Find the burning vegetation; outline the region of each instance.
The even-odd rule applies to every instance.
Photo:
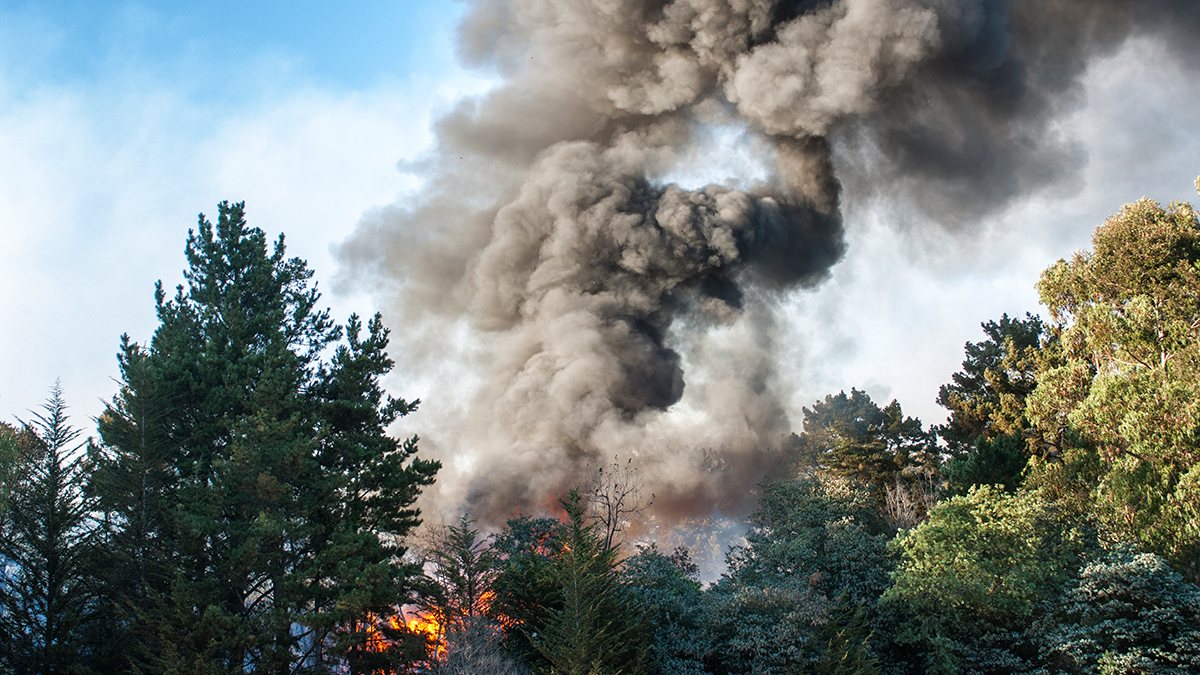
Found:
[[[826,396],[789,419],[775,321],[780,299],[820,284],[846,252],[841,205],[846,197],[884,197],[946,228],[1071,175],[1081,153],[1056,129],[1089,60],[1135,35],[1150,35],[1191,56],[1200,17],[1192,0],[1007,2],[1003,0],[477,0],[460,28],[464,59],[497,72],[501,85],[440,119],[425,195],[366,218],[340,258],[367,283],[392,289],[406,366],[472,373],[475,383],[424,450],[387,432],[418,405],[386,395],[390,335],[380,316],[337,326],[321,311],[307,266],[245,222],[243,204],[221,203],[216,225],[202,218],[187,243],[188,269],[173,298],[157,287],[158,328],[147,345],[121,340],[121,389],[98,421],[99,441],[77,446],[60,389],[24,430],[0,424],[4,506],[0,522],[0,668],[18,673],[77,672],[791,675],[797,673],[1196,672],[1200,667],[1200,225],[1190,204],[1131,203],[1096,231],[1093,250],[1048,267],[1037,287],[1050,316],[993,320],[938,398],[951,417],[932,429],[856,389]],[[769,155],[767,178],[689,188],[660,179],[705,149],[713,128],[735,128]],[[705,578],[687,546],[668,552],[641,538],[713,516],[747,514],[748,529]],[[452,514],[456,523],[415,538],[423,490],[428,512]]]
[[[267,256],[263,233],[244,227],[239,208],[222,204],[219,226],[192,236],[191,291],[159,306],[164,323],[149,352],[127,342],[123,354],[127,386],[100,422],[104,445],[74,450],[60,390],[25,431],[0,425],[0,451],[15,459],[3,517],[0,625],[11,638],[0,655],[15,673],[92,671],[325,673],[788,675],[794,673],[1191,672],[1200,667],[1200,533],[1200,456],[1193,441],[1200,379],[1200,222],[1190,204],[1158,205],[1145,200],[1129,205],[1096,231],[1094,250],[1048,267],[1038,285],[1052,322],[1029,317],[984,323],[986,341],[967,344],[967,360],[938,397],[952,414],[946,425],[928,429],[893,402],[881,407],[859,390],[828,396],[807,409],[802,430],[787,443],[787,478],[761,483],[743,542],[727,549],[724,572],[705,586],[687,547],[666,552],[634,540],[642,504],[634,463],[618,463],[593,484],[558,497],[561,518],[520,515],[485,537],[467,516],[416,541],[419,512],[411,504],[440,467],[418,459],[415,438],[402,443],[385,435],[385,421],[414,406],[384,397],[376,379],[389,368],[383,322],[351,320],[331,363],[291,372],[314,380],[296,392],[279,387],[277,369],[260,370],[239,389],[200,387],[190,401],[175,374],[229,373],[218,364],[251,368],[262,354],[229,357],[217,336],[247,340],[283,339],[294,332],[261,333],[255,324],[277,300],[295,318],[312,294],[272,295],[261,279],[304,278],[302,262]],[[209,269],[241,256],[240,281],[212,297]],[[68,562],[59,584],[46,584],[47,551]],[[231,417],[213,391],[257,410]],[[303,355],[274,344],[266,366]],[[242,325],[229,308],[255,306]],[[283,422],[267,413],[296,406]]]

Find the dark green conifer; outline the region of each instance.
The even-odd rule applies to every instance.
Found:
[[[40,673],[87,673],[90,652],[85,636],[96,619],[97,607],[93,586],[89,583],[91,555],[95,546],[97,530],[89,521],[89,503],[84,494],[85,457],[81,444],[76,443],[80,432],[69,426],[61,388],[56,384],[43,408],[23,430],[9,434],[10,445],[16,446],[13,481],[0,524],[0,637],[0,664],[6,664],[17,675]]]
[[[645,628],[632,596],[620,583],[616,570],[617,549],[605,549],[593,526],[585,522],[585,510],[579,490],[573,489],[559,502],[567,512],[568,530],[550,573],[554,583],[561,590],[562,608],[545,611],[539,625],[532,627],[530,636],[534,646],[550,665],[545,671],[550,675],[640,675],[648,672],[648,648]]]
[[[365,326],[354,316],[344,330],[317,308],[319,295],[303,260],[285,257],[282,236],[269,253],[265,233],[246,225],[242,205],[221,203],[216,226],[201,216],[198,230],[188,233],[186,281],[169,301],[160,283],[156,292],[159,326],[148,348],[122,341],[122,390],[99,422],[104,445],[94,453],[97,471],[92,484],[113,537],[113,593],[129,611],[125,638],[138,644],[130,664],[151,672],[288,672],[347,660],[355,672],[389,655],[364,648],[399,605],[415,598],[416,566],[403,564],[400,538],[420,521],[412,506],[422,486],[432,483],[438,464],[416,459],[416,438],[401,442],[387,436],[386,427],[416,406],[384,395],[378,381],[394,365],[386,354],[388,335],[378,315]]]

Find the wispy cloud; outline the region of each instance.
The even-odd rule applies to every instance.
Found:
[[[337,316],[372,311],[369,297],[335,298],[328,281],[335,274],[327,246],[347,236],[365,209],[396,200],[420,180],[397,170],[396,161],[414,156],[430,143],[429,124],[433,111],[448,108],[463,91],[481,91],[489,82],[454,68],[447,35],[439,53],[422,53],[420,69],[409,71],[404,63],[361,88],[300,67],[314,54],[289,54],[276,44],[262,48],[210,33],[171,47],[162,38],[188,31],[191,20],[126,4],[116,14],[96,17],[95,33],[82,29],[79,18],[32,11],[4,13],[0,52],[0,300],[0,420],[20,416],[43,400],[46,389],[59,377],[77,416],[95,416],[115,390],[117,339],[126,331],[136,340],[148,340],[154,328],[153,283],[161,278],[168,289],[182,279],[184,240],[199,211],[210,212],[221,199],[246,201],[251,225],[287,235],[290,253],[308,259]],[[425,32],[412,41],[428,41],[451,25],[408,26]]]

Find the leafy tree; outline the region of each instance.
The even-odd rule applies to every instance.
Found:
[[[821,649],[820,655],[811,665],[803,664],[794,672],[818,675],[875,675],[880,672],[878,661],[872,654],[871,642],[873,634],[861,608],[841,606],[822,626],[817,635],[817,641]]]
[[[76,443],[80,432],[69,426],[61,388],[56,384],[42,410],[20,433],[7,426],[9,442],[16,445],[18,461],[14,488],[7,494],[7,504],[0,525],[0,636],[0,663],[5,663],[18,675],[38,673],[87,673],[90,654],[85,636],[98,611],[90,576],[96,530],[89,521],[89,504],[83,493],[85,473],[82,445]]]
[[[1095,510],[1095,492],[1106,471],[1106,464],[1096,450],[1074,434],[1066,434],[1060,456],[1044,459],[1034,455],[1027,464],[1023,483],[1024,489],[1036,494],[1043,502],[1051,504],[1065,516],[1077,522],[1089,522],[1095,527],[1099,525]],[[1111,539],[1111,533],[1101,531],[1106,539]]]
[[[894,401],[882,409],[864,391],[853,389],[848,397],[844,391],[815,402],[811,408],[804,408],[803,432],[794,440],[796,453],[802,467],[818,468],[840,476],[851,477],[874,486],[878,497],[882,500],[884,488],[896,482],[906,470],[937,467],[937,459],[928,433],[924,431],[919,419],[904,416],[898,402]]]
[[[1061,260],[1044,271],[1037,288],[1061,336],[1063,363],[1045,372],[1028,403],[1029,414],[1046,435],[1059,438],[1077,437],[1081,445],[1096,450],[1104,466],[1092,493],[1099,517],[1121,538],[1137,542],[1145,549],[1163,556],[1193,580],[1200,577],[1200,397],[1200,257],[1200,224],[1190,204],[1176,203],[1164,208],[1146,199],[1125,206],[1095,231],[1092,251],[1077,253],[1070,262]]]
[[[559,501],[567,514],[567,529],[553,566],[547,571],[561,595],[561,609],[544,609],[538,622],[524,627],[533,645],[549,664],[543,671],[552,675],[637,675],[648,672],[648,653],[644,626],[630,593],[620,584],[616,569],[617,549],[604,547],[601,535],[595,532],[595,525],[585,522],[585,509],[580,492],[574,489]]]
[[[621,569],[622,580],[632,592],[639,614],[645,619],[650,631],[650,653],[654,671],[666,675],[706,675],[705,662],[712,658],[714,647],[711,637],[705,629],[707,605],[705,596],[697,577],[700,568],[691,561],[688,549],[680,546],[670,556],[661,552],[653,545],[639,547],[638,553],[623,561]]]
[[[1046,627],[1043,650],[1051,667],[1066,673],[1168,673],[1182,675],[1200,670],[1200,588],[1184,581],[1160,556],[1136,552],[1127,547],[1119,547],[1089,562],[1072,581]]]
[[[765,486],[744,547],[733,549],[728,556],[729,570],[708,592],[711,605],[710,628],[717,645],[711,667],[713,673],[787,673],[817,661],[828,648],[828,635],[822,635],[821,627],[833,617],[861,606],[871,620],[878,597],[887,586],[889,562],[885,549],[884,527],[873,494],[862,483],[848,478],[818,474]]]
[[[303,260],[286,258],[282,236],[269,254],[265,233],[245,224],[242,204],[221,203],[216,226],[200,216],[198,231],[188,232],[186,281],[169,301],[160,283],[155,293],[160,324],[148,348],[122,340],[122,390],[99,421],[103,445],[93,454],[97,469],[92,486],[113,536],[115,593],[140,611],[130,619],[144,671],[241,672],[248,668],[287,673],[344,660],[354,672],[395,666],[401,650],[370,650],[366,643],[391,629],[386,617],[418,593],[419,566],[402,563],[401,537],[419,522],[413,504],[422,486],[430,484],[439,464],[416,459],[416,438],[401,442],[386,436],[387,425],[416,406],[384,395],[378,381],[393,366],[386,354],[388,335],[378,315],[365,326],[353,316],[343,331],[315,306],[320,297]]]
[[[1084,554],[1094,547],[1093,534],[1085,527],[1072,522],[1032,493],[1007,494],[990,486],[982,486],[938,504],[924,523],[894,540],[892,546],[901,557],[890,588],[884,593],[880,603],[894,627],[889,660],[913,672],[946,673],[971,672],[1025,672],[1037,665],[1037,643],[1027,630],[1032,620],[1059,596],[1066,580],[1072,576]]]

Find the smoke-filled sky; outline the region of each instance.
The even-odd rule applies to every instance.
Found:
[[[1200,162],[1199,9],[1190,1],[813,0],[676,0],[672,2],[484,0],[473,2],[252,3],[214,3],[186,11],[167,3],[0,3],[0,418],[26,417],[59,377],[81,427],[115,391],[117,336],[146,341],[154,329],[152,284],[180,282],[186,231],[221,199],[245,200],[251,225],[287,234],[291,253],[308,259],[337,316],[381,310],[394,331],[394,394],[423,399],[422,410],[404,422],[446,466],[437,487],[442,503],[497,515],[534,504],[615,456],[635,458],[666,515],[739,508],[739,495],[777,464],[779,442],[815,398],[855,385],[932,423],[944,418],[934,399],[986,319],[1038,310],[1033,285],[1041,268],[1087,244],[1092,229],[1123,203],[1139,198],[1192,200]]]

